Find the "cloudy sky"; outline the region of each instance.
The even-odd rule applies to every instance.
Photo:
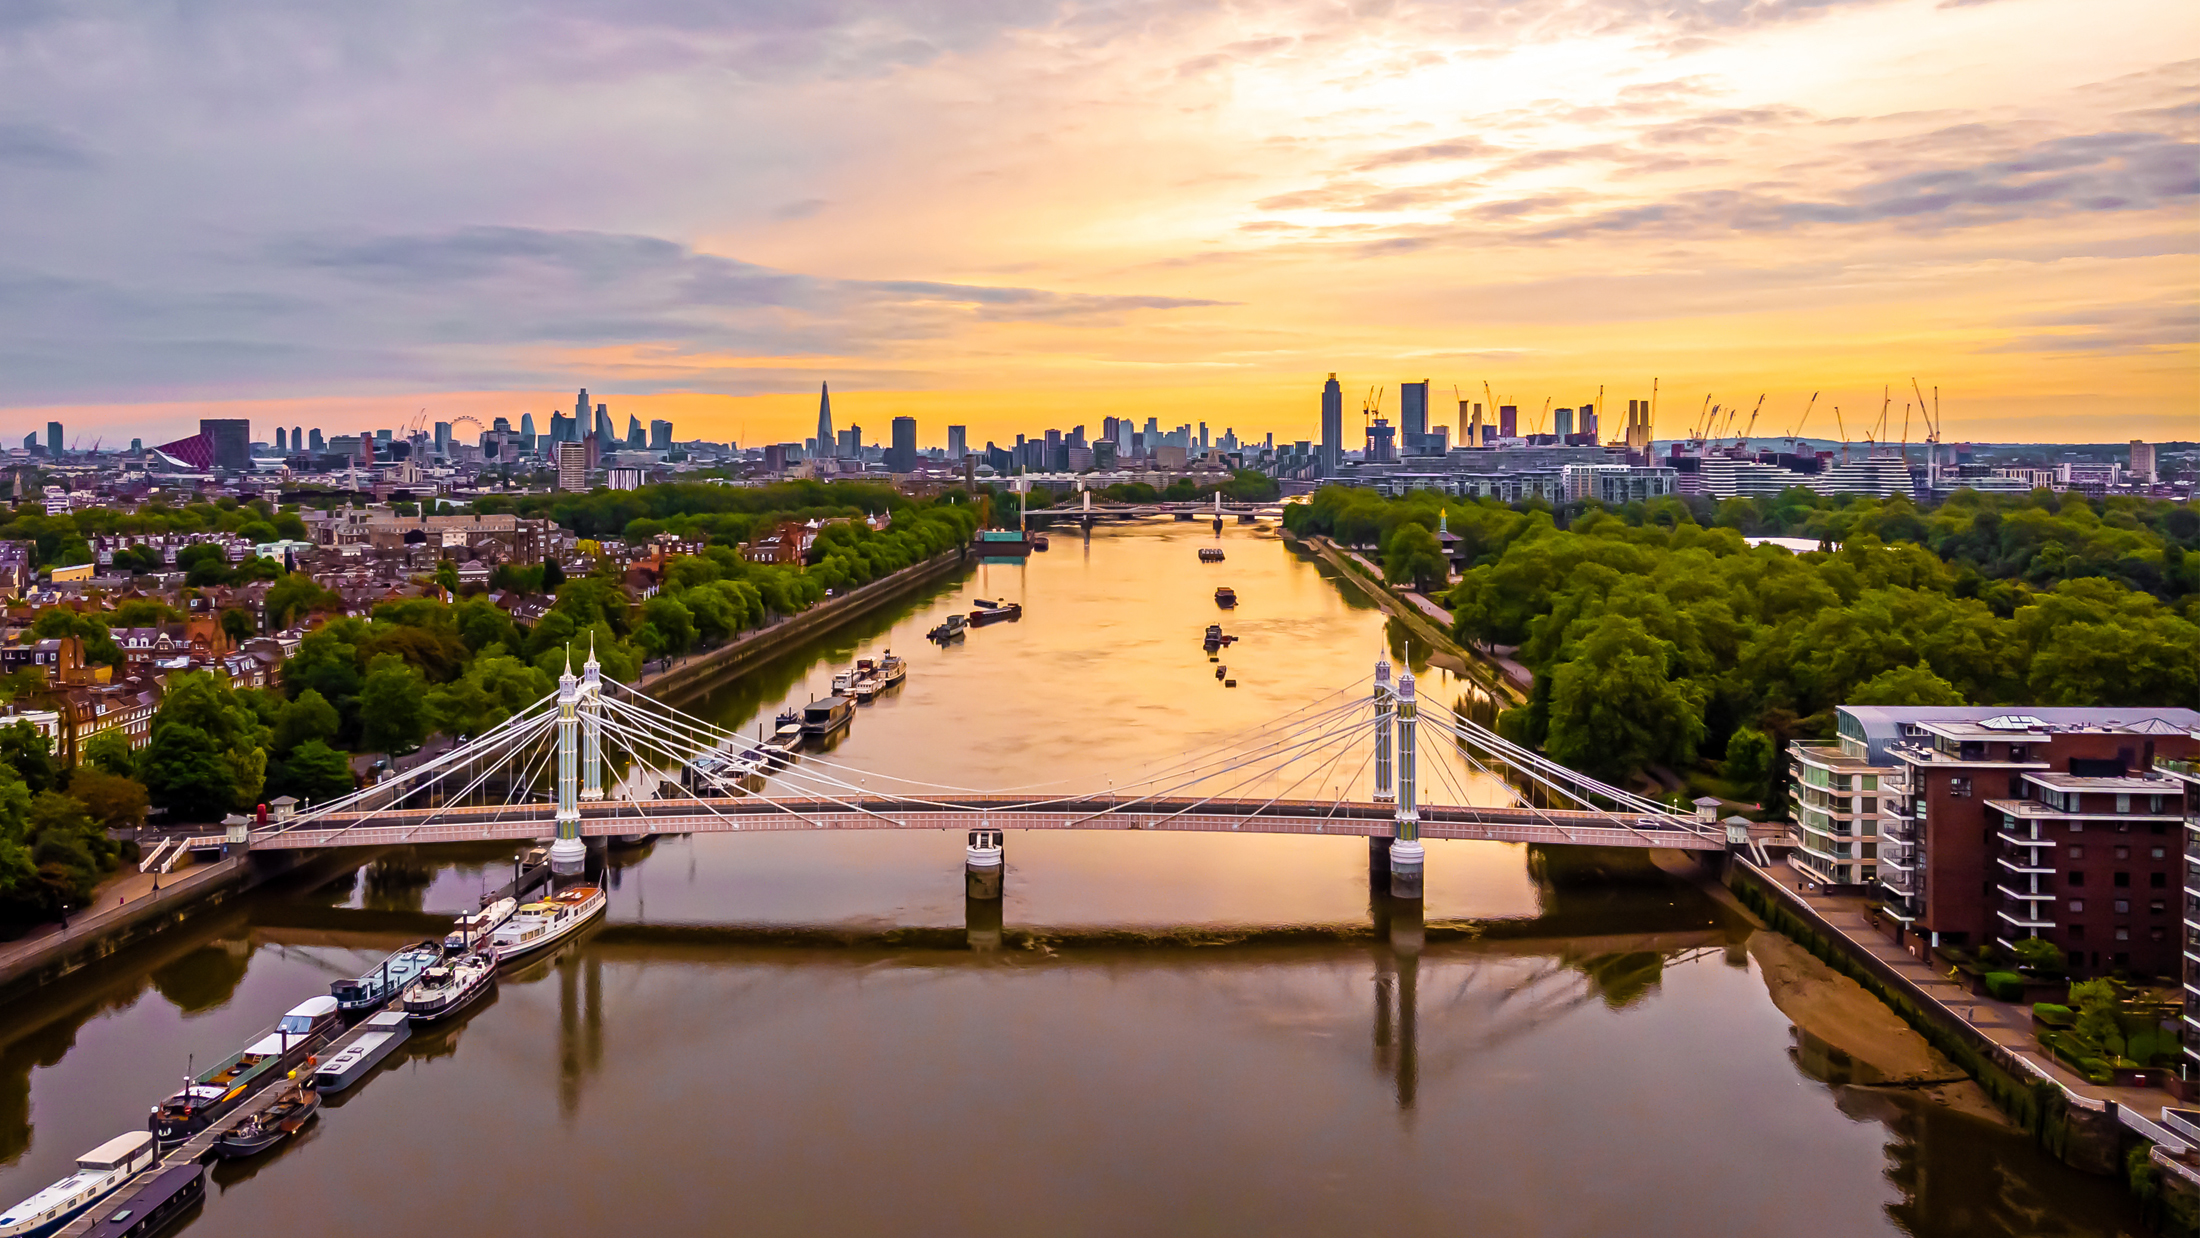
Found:
[[[1910,379],[1939,390],[1950,438],[2200,438],[2200,5],[2174,0],[1475,0],[1434,4],[1025,0],[384,0],[9,0],[0,18],[0,391],[22,434],[57,416],[83,435],[166,437],[211,414],[338,429],[567,407],[582,384],[623,414],[675,417],[681,437],[800,438],[828,378],[842,425],[916,414],[928,445],[959,421],[983,439],[1123,414],[1311,436],[1321,379],[1337,370],[1350,396],[1419,379],[1528,408],[1659,396],[1659,434],[1681,433],[1706,400],[1766,408],[1759,434],[1787,432],[1819,391],[1806,433],[1863,435],[1893,389],[1886,435],[1898,436]]]

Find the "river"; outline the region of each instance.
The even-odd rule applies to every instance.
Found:
[[[558,953],[505,976],[497,996],[453,1030],[421,1037],[290,1144],[251,1162],[220,1165],[191,1233],[229,1236],[721,1234],[976,1235],[2119,1235],[2145,1232],[2115,1183],[2070,1172],[1970,1105],[1847,1081],[1873,1075],[1795,1028],[1775,1003],[1748,923],[1694,883],[1645,865],[1601,873],[1514,845],[1449,841],[1428,845],[1429,945],[1403,958],[1374,930],[1362,839],[1082,832],[1010,834],[1001,948],[968,947],[959,833],[701,834],[610,855],[608,922]],[[847,769],[980,789],[1125,781],[1362,680],[1383,651],[1414,666],[1424,697],[1452,704],[1472,688],[1425,661],[1371,603],[1263,526],[1224,530],[1225,563],[1198,563],[1207,525],[1163,523],[1057,534],[1026,564],[980,566],[681,706],[741,729],[822,691],[851,657],[892,647],[912,662],[908,684],[860,713],[829,759]],[[289,1007],[404,941],[424,910],[456,911],[510,870],[510,848],[386,852],[326,885],[276,888],[0,1013],[0,1199],[17,1200],[64,1173],[80,1151],[131,1127],[197,1063],[234,1051]],[[939,649],[920,634],[975,596],[1021,600],[1027,614]],[[1226,688],[1198,646],[1218,583],[1237,590]],[[1493,782],[1432,752],[1424,799],[1502,795]]]

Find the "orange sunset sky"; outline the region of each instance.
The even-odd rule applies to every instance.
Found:
[[[1659,396],[1659,436],[1683,432],[1704,399],[1766,407],[1758,435],[1787,433],[1818,391],[1807,434],[1863,436],[1891,385],[1896,437],[1912,377],[1939,390],[1949,438],[2074,441],[2200,438],[2200,5],[2131,0],[1394,3],[1088,4],[977,0],[698,5],[688,1],[331,7],[209,0],[188,6],[30,6],[0,19],[0,386],[18,436],[60,419],[74,441],[174,438],[208,415],[345,432],[363,427],[568,409],[581,385],[624,417],[671,417],[680,438],[798,440],[814,427],[818,382],[832,381],[836,419],[880,440],[893,415],[916,415],[926,447],[961,422],[978,442],[1121,415],[1313,438],[1321,379],[1338,371],[1348,399],[1425,377],[1447,412],[1453,395],[1540,407]]]

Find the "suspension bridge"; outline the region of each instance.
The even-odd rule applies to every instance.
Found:
[[[1107,787],[974,788],[949,786],[838,762],[819,752],[781,750],[673,708],[602,675],[592,650],[576,675],[569,662],[554,691],[483,734],[381,783],[284,817],[229,827],[228,844],[258,850],[382,846],[548,838],[554,872],[582,871],[588,838],[670,833],[817,830],[957,830],[967,832],[966,889],[976,899],[1000,897],[1004,833],[1040,829],[1177,831],[1349,835],[1369,838],[1371,868],[1388,870],[1393,897],[1419,899],[1427,839],[1475,839],[1555,845],[1725,850],[1731,841],[1722,828],[1558,764],[1437,703],[1419,699],[1412,676],[1379,659],[1371,679]],[[1434,736],[1450,759],[1422,761],[1423,732]]]

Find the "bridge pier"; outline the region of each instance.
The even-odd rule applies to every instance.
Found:
[[[970,831],[966,848],[966,896],[968,900],[998,903],[1003,897],[1005,863],[1002,830],[985,828]]]
[[[997,952],[1003,945],[1003,902],[1000,898],[984,899],[967,896],[965,902],[967,944],[973,952]]]

